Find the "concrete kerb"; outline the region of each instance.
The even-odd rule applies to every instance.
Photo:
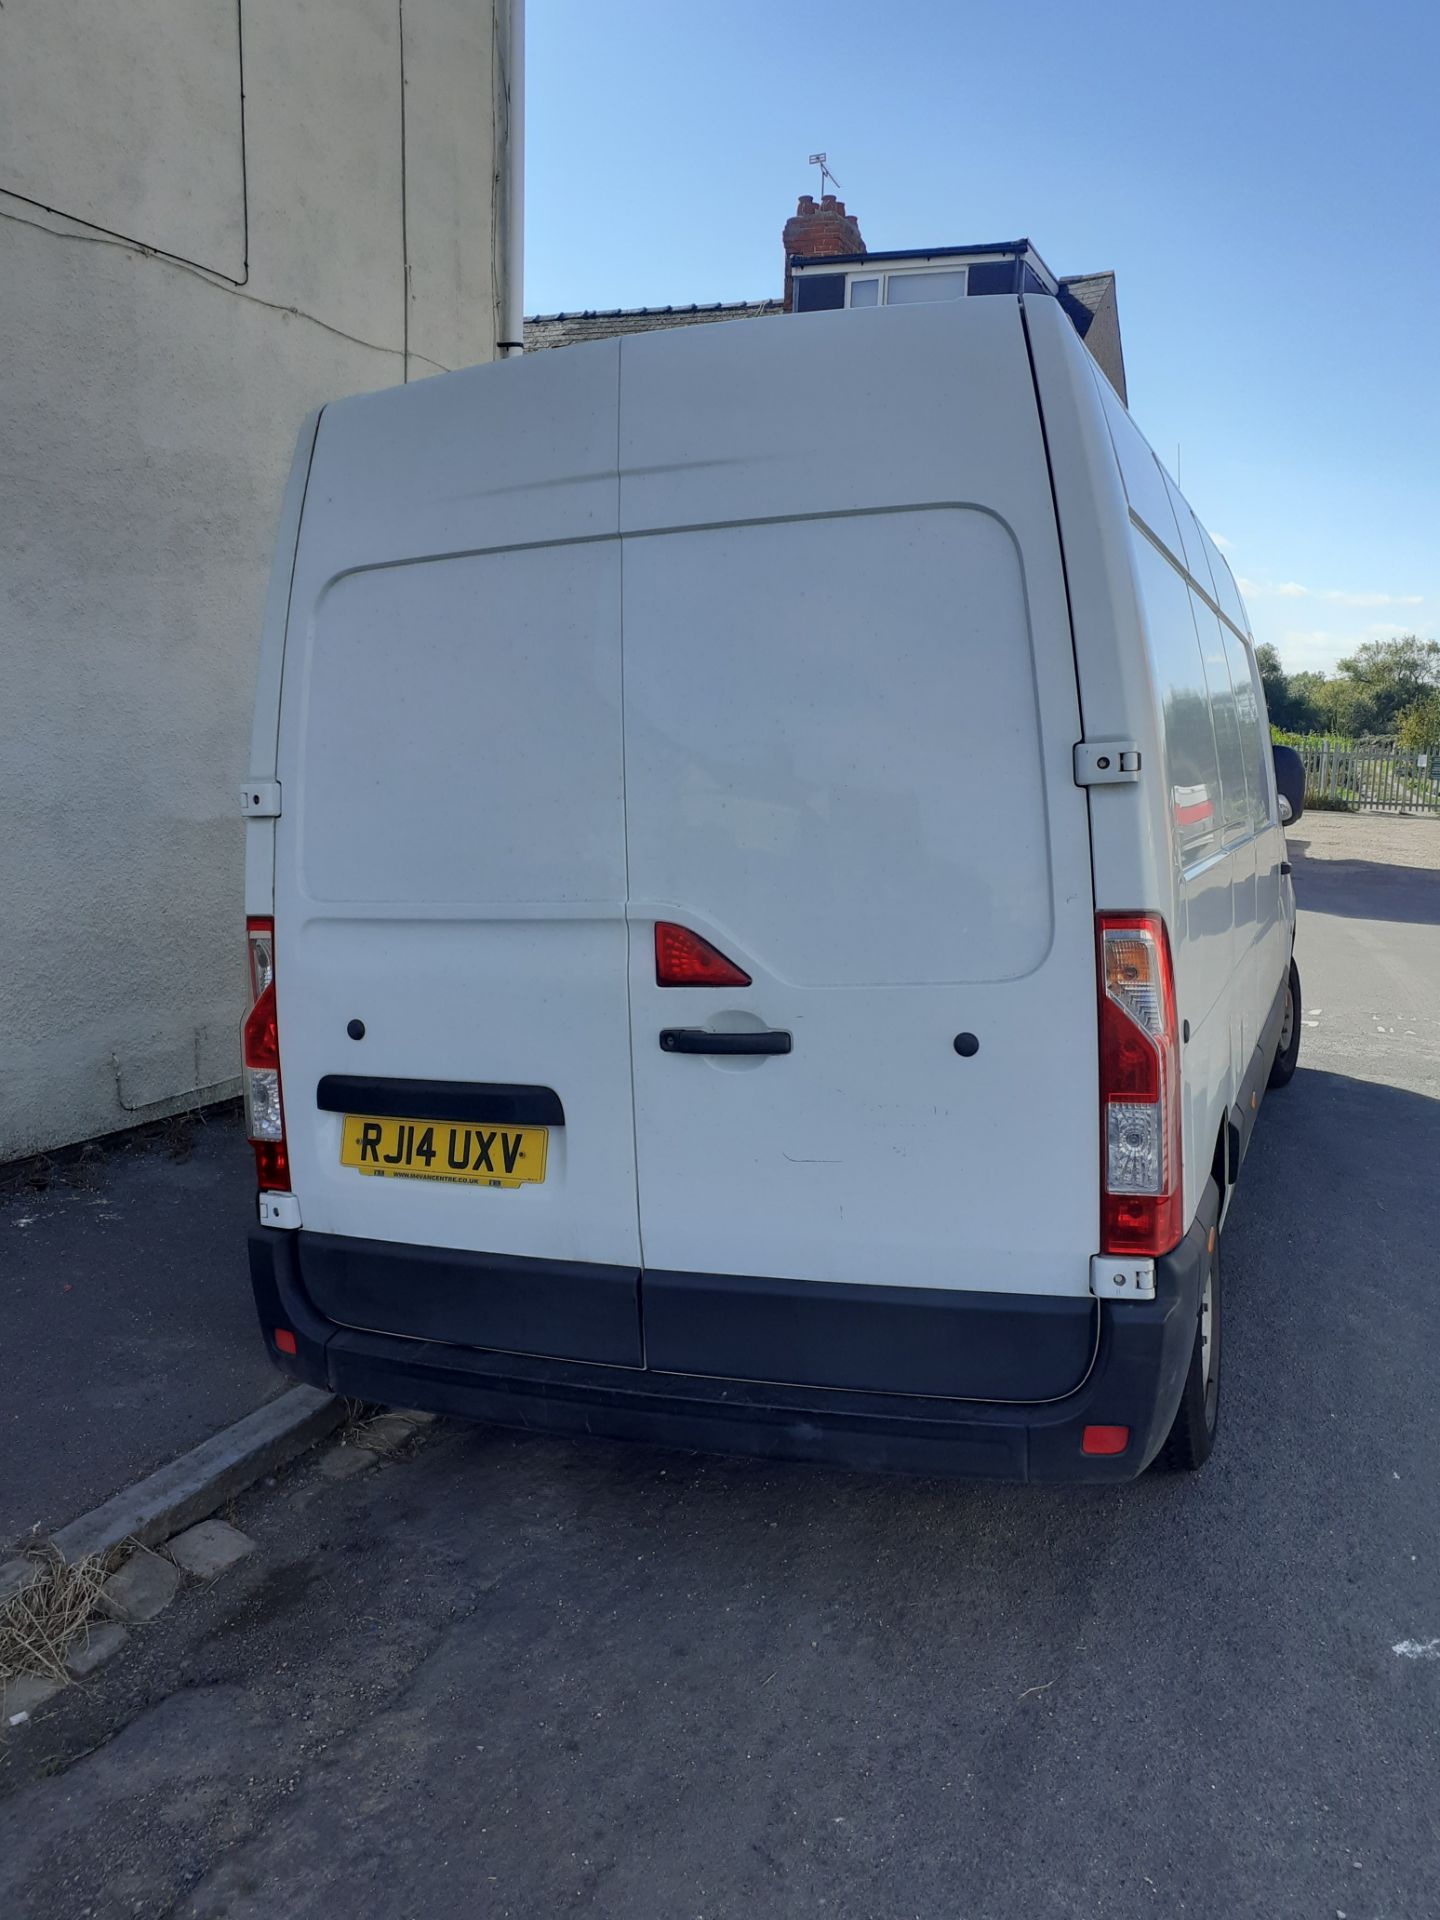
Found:
[[[0,1563],[0,1609],[4,1608],[13,1598],[22,1592],[40,1576],[40,1564],[33,1559],[18,1557]]]
[[[151,1547],[212,1513],[228,1499],[292,1459],[343,1423],[347,1411],[343,1400],[317,1389],[297,1386],[58,1531],[50,1542],[67,1563],[107,1552],[127,1542]]]
[[[74,1679],[86,1678],[124,1643],[129,1624],[153,1618],[173,1597],[185,1572],[209,1579],[252,1551],[254,1543],[224,1522],[207,1518],[226,1500],[287,1463],[346,1422],[354,1408],[340,1398],[308,1387],[294,1388],[55,1533],[43,1545],[68,1565],[129,1551],[106,1582],[87,1633],[70,1652],[63,1677],[18,1676],[0,1685],[0,1739]],[[413,1412],[377,1418],[371,1448],[335,1447],[322,1459],[322,1470],[340,1453],[370,1466],[434,1416]],[[31,1554],[0,1562],[0,1607],[5,1607],[42,1574],[43,1560]],[[149,1550],[156,1545],[168,1546],[162,1555]]]

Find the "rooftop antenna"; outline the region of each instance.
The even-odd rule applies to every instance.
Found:
[[[818,166],[821,177],[821,189],[823,197],[827,180],[832,188],[839,192],[839,184],[828,168],[826,152],[817,152],[809,155],[808,164]]]

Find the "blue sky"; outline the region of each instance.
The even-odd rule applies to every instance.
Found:
[[[1407,0],[1176,4],[830,0],[527,0],[527,312],[764,297],[780,291],[782,223],[817,179],[805,156],[823,148],[872,249],[1030,236],[1055,272],[1116,271],[1132,411],[1171,470],[1179,443],[1182,487],[1240,575],[1258,638],[1276,642],[1287,667],[1327,666],[1361,640],[1409,630],[1440,638],[1440,149],[1434,85],[1440,66],[1440,7]]]

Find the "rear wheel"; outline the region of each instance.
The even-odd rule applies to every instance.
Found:
[[[1267,1083],[1269,1088],[1283,1087],[1288,1084],[1296,1071],[1300,1041],[1301,1017],[1301,990],[1298,970],[1292,955],[1290,962],[1280,1040]]]
[[[1202,1279],[1193,1348],[1179,1407],[1158,1462],[1170,1470],[1193,1471],[1203,1466],[1213,1449],[1218,1422],[1220,1351],[1220,1270],[1218,1230],[1211,1228]]]

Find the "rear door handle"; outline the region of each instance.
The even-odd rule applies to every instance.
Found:
[[[703,1029],[663,1029],[659,1036],[661,1049],[671,1053],[705,1055],[773,1055],[788,1054],[792,1049],[792,1037],[789,1032],[772,1030],[741,1032],[715,1032]]]

